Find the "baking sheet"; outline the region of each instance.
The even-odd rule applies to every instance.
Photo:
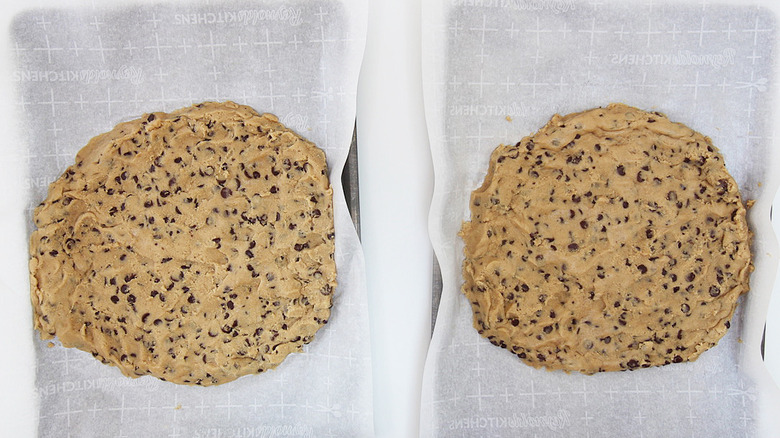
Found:
[[[49,349],[33,332],[36,361],[35,378],[39,436],[367,436],[373,434],[370,355],[363,261],[359,242],[345,202],[341,178],[353,133],[357,79],[365,38],[365,2],[361,0],[326,1],[126,2],[103,6],[90,2],[60,6],[30,8],[15,16],[10,27],[14,67],[10,77],[16,88],[17,127],[21,134],[21,144],[6,144],[3,151],[13,163],[27,170],[20,189],[26,205],[28,236],[32,229],[31,209],[45,197],[47,187],[73,160],[76,152],[93,136],[110,129],[116,124],[151,111],[168,111],[206,100],[231,100],[277,114],[282,122],[326,150],[334,194],[338,281],[331,318],[302,353],[289,356],[276,370],[210,388],[176,386],[149,376],[131,380],[83,352],[57,345]],[[13,293],[29,294],[22,286]]]
[[[426,111],[435,168],[435,190],[430,221],[431,240],[442,271],[442,296],[424,375],[421,436],[575,436],[579,437],[642,436],[771,436],[780,428],[775,415],[780,409],[780,395],[760,361],[759,345],[777,262],[776,241],[769,222],[769,210],[778,183],[773,171],[779,163],[774,142],[777,20],[773,9],[751,5],[676,2],[482,1],[433,1],[423,7],[423,71]],[[659,111],[711,137],[722,153],[745,198],[757,200],[748,217],[755,234],[754,248],[756,270],[751,279],[752,290],[740,303],[727,336],[695,362],[627,372],[605,373],[589,376],[532,369],[505,350],[493,346],[473,329],[470,305],[460,291],[463,244],[457,236],[462,222],[469,219],[468,195],[482,183],[491,151],[500,143],[514,143],[542,127],[550,117],[612,103],[622,102],[648,110]]]

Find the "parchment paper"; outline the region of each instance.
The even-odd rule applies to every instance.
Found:
[[[16,83],[18,116],[23,144],[2,146],[13,164],[26,167],[27,216],[44,197],[48,186],[74,159],[75,154],[93,136],[109,130],[116,124],[152,111],[168,111],[206,100],[230,100],[278,115],[282,122],[326,150],[334,194],[338,282],[331,318],[301,354],[292,354],[277,369],[210,388],[176,386],[149,376],[131,380],[79,350],[46,346],[31,329],[30,336],[35,336],[37,394],[39,401],[39,435],[46,437],[86,436],[171,437],[369,436],[373,434],[369,337],[362,252],[344,198],[340,175],[348,153],[354,121],[357,77],[365,39],[365,2],[361,0],[319,0],[311,1],[146,2],[101,4],[93,1],[76,6],[29,9],[15,16],[10,31],[16,57],[11,80]]]
[[[697,2],[602,2],[497,0],[443,1],[424,6],[423,66],[426,112],[435,166],[435,190],[430,223],[431,238],[442,270],[443,286],[442,298],[424,376],[421,436],[464,437],[504,436],[639,437],[678,437],[773,436],[770,428],[780,410],[780,396],[760,363],[758,348],[776,264],[776,244],[769,223],[769,208],[775,192],[777,156],[774,152],[776,17],[766,8]],[[457,236],[461,223],[469,218],[468,197],[485,177],[490,152],[500,143],[514,143],[542,127],[550,117],[612,103],[622,102],[648,110],[659,111],[711,137],[722,153],[745,198],[758,200],[750,214],[756,266],[750,293],[741,301],[727,336],[695,362],[627,372],[602,373],[591,376],[533,369],[505,350],[493,346],[473,329],[470,305],[460,292],[463,244]]]

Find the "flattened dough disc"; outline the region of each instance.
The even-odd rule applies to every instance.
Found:
[[[464,224],[460,233],[465,245],[463,292],[472,305],[474,327],[491,342],[511,351],[531,366],[591,373],[645,367],[694,360],[725,335],[739,296],[747,291],[751,271],[750,234],[738,188],[710,139],[657,113],[649,113],[619,103],[552,119],[542,130],[512,146],[501,145],[493,152],[483,185],[471,194],[471,221]]]
[[[336,277],[332,199],[324,152],[283,126],[272,114],[260,115],[246,105],[209,102],[169,113],[153,113],[126,123],[92,139],[64,174],[50,186],[48,196],[34,212],[35,230],[30,239],[30,267],[34,326],[45,340],[57,336],[64,346],[85,350],[129,376],[151,375],[176,383],[206,385],[222,383],[277,366],[289,353],[299,350],[329,318]]]

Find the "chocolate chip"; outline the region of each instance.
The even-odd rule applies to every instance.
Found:
[[[625,169],[623,165],[618,165],[620,166],[617,166],[616,170],[619,175],[623,176],[626,174]]]
[[[220,192],[222,198],[227,198],[232,195],[232,190],[226,187],[223,187]]]
[[[303,250],[304,249],[309,248],[309,247],[308,243],[301,244],[299,243],[294,245],[294,249],[299,252]]]

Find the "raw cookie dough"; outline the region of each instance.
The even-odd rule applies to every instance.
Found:
[[[169,113],[153,113],[123,124],[91,140],[64,174],[50,186],[48,197],[34,211],[35,230],[30,239],[31,296],[34,312],[34,326],[45,340],[57,336],[64,346],[80,348],[131,377],[149,374],[177,384],[216,385],[277,366],[288,354],[299,350],[329,318],[336,277],[332,199],[324,152],[280,124],[277,118],[231,102],[209,102]]]
[[[512,146],[501,145],[493,152],[483,185],[471,194],[471,222],[464,223],[460,234],[465,243],[463,291],[472,305],[475,329],[494,344],[509,350],[531,366],[587,373],[640,368],[694,360],[726,333],[739,296],[747,291],[751,270],[750,233],[738,187],[725,168],[722,156],[706,137],[657,113],[649,113],[619,103],[606,107],[553,118],[542,130]]]

